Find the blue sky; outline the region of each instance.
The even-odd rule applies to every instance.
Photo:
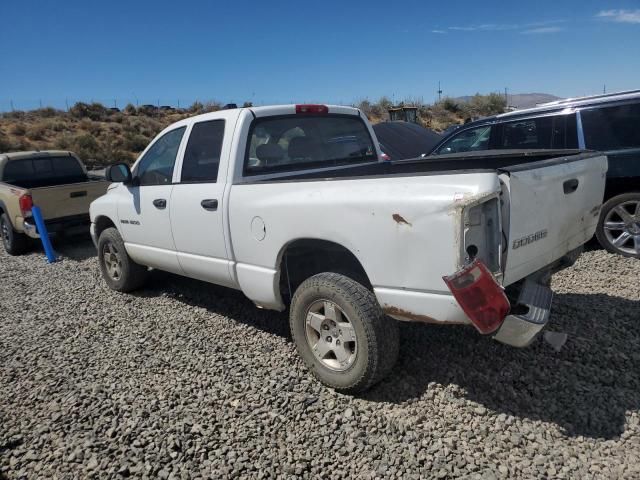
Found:
[[[445,95],[455,96],[508,89],[513,93],[542,92],[565,96],[600,93],[605,83],[609,91],[640,87],[640,2],[560,1],[515,2],[441,1],[266,1],[100,1],[5,1],[0,1],[0,111],[9,109],[11,100],[16,108],[35,108],[40,103],[62,107],[68,102],[96,100],[121,106],[128,102],[173,104],[212,99],[261,104],[312,101],[348,104],[363,98],[376,99],[383,95],[399,100],[410,97],[433,101],[439,79]]]

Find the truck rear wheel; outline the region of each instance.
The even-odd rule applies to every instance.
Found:
[[[10,221],[6,214],[2,214],[0,217],[0,234],[2,237],[3,246],[8,254],[14,256],[19,255],[26,252],[29,246],[29,239],[26,235],[19,233],[14,230]]]
[[[627,193],[610,198],[603,206],[596,233],[599,243],[609,252],[629,257],[640,258],[640,193]]]
[[[298,352],[313,375],[326,385],[344,393],[356,393],[366,390],[384,378],[395,364],[398,355],[399,335],[396,321],[385,316],[372,292],[351,278],[335,273],[321,273],[309,278],[300,285],[292,300],[290,311],[290,329]]]
[[[126,251],[123,240],[116,228],[107,228],[100,235],[98,242],[98,258],[102,275],[105,281],[110,288],[116,291],[123,292],[130,292],[139,288],[145,283],[148,273],[147,268],[136,263],[130,258]]]

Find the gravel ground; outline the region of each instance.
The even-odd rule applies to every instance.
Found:
[[[154,274],[148,287],[134,296],[110,292],[101,280],[90,242],[62,248],[64,261],[48,266],[39,252],[15,259],[0,252],[0,478],[140,477],[145,478],[309,477],[362,478],[638,478],[640,474],[640,351],[640,277],[638,261],[595,251],[585,253],[574,267],[554,277],[555,300],[552,330],[569,333],[569,341],[559,354],[543,342],[519,351],[480,337],[469,328],[403,325],[400,361],[389,379],[359,398],[339,395],[315,382],[300,362],[288,335],[286,315],[258,310],[237,292],[161,273]]]

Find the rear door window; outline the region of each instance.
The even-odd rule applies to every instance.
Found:
[[[574,113],[566,115],[552,115],[503,123],[501,127],[502,133],[498,148],[505,149],[554,149],[577,148],[576,118]]]
[[[194,124],[190,134],[184,156],[181,177],[181,182],[206,182],[215,183],[217,179],[224,134],[225,120],[212,120],[214,121],[201,122]]]
[[[591,109],[581,111],[581,116],[586,148],[603,151],[636,148],[640,147],[640,103]]]
[[[377,161],[377,154],[367,127],[359,117],[348,115],[333,115],[311,116],[292,115],[283,117],[266,117],[255,120],[251,131],[245,164],[245,174],[252,175],[283,171],[292,171]]]

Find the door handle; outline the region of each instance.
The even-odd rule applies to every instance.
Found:
[[[579,180],[577,179],[572,179],[565,181],[563,184],[564,193],[566,194],[570,194],[574,192],[578,189],[579,184]]]
[[[201,201],[201,205],[204,209],[209,211],[213,211],[217,210],[218,206],[218,200],[216,199],[205,199]]]
[[[75,198],[86,197],[87,195],[87,191],[78,191],[74,192],[71,192],[70,194],[70,198]]]
[[[167,204],[167,203],[166,199],[155,199],[153,202],[153,204],[156,208],[161,209],[165,209]]]

